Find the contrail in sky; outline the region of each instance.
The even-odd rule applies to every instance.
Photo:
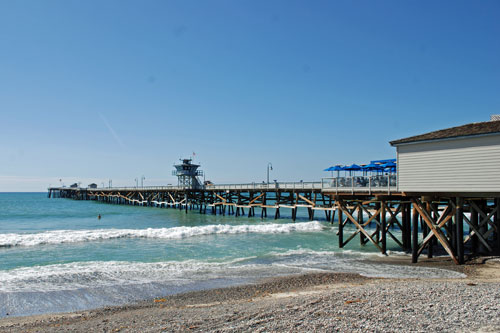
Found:
[[[125,148],[125,146],[123,142],[111,126],[106,119],[103,114],[99,113],[100,118],[101,118],[105,125],[108,129],[111,134],[118,145],[123,149]]]

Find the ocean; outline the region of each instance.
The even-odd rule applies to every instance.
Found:
[[[360,246],[357,238],[342,249],[338,249],[337,226],[323,220],[308,221],[306,209],[299,210],[296,223],[292,221],[283,209],[281,219],[240,216],[201,214],[194,210],[187,213],[174,209],[106,204],[90,201],[77,201],[66,199],[48,199],[46,193],[0,193],[0,317],[30,315],[81,310],[128,303],[182,292],[250,283],[262,278],[314,272],[351,272],[374,277],[462,278],[463,274],[443,269],[383,264],[365,260],[380,255],[373,245]],[[395,243],[387,242],[392,255],[402,255]]]

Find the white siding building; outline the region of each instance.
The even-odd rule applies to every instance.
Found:
[[[397,150],[398,191],[409,193],[500,193],[500,121],[491,121],[465,125],[398,140],[390,142]]]

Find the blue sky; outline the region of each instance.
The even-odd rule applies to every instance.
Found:
[[[395,157],[395,151],[387,141],[447,127],[486,120],[500,110],[500,1],[122,1],[0,1],[0,191],[43,191],[49,185],[79,181],[101,183],[113,178],[113,185],[133,185],[135,177],[146,176],[146,186],[176,183],[171,175],[172,165],[180,158],[196,152],[195,160],[201,163],[207,177],[217,183],[261,181],[265,179],[267,162],[273,162],[271,178],[279,181],[316,180],[329,175],[321,170],[333,164],[362,163],[374,159]]]

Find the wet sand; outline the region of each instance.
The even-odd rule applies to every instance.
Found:
[[[500,332],[500,258],[482,258],[462,266],[455,266],[445,258],[421,261],[418,265],[447,268],[465,273],[468,278],[458,279],[394,279],[368,278],[353,274],[331,273],[318,273],[269,279],[250,285],[193,292],[141,302],[137,304],[64,314],[55,314],[27,317],[7,318],[0,320],[0,332],[30,331],[35,332],[145,332],[178,331],[186,332],[283,331],[301,332],[306,331],[418,331],[422,332],[437,331],[489,331]],[[408,264],[407,259],[390,257],[375,260],[381,262],[395,264]]]

